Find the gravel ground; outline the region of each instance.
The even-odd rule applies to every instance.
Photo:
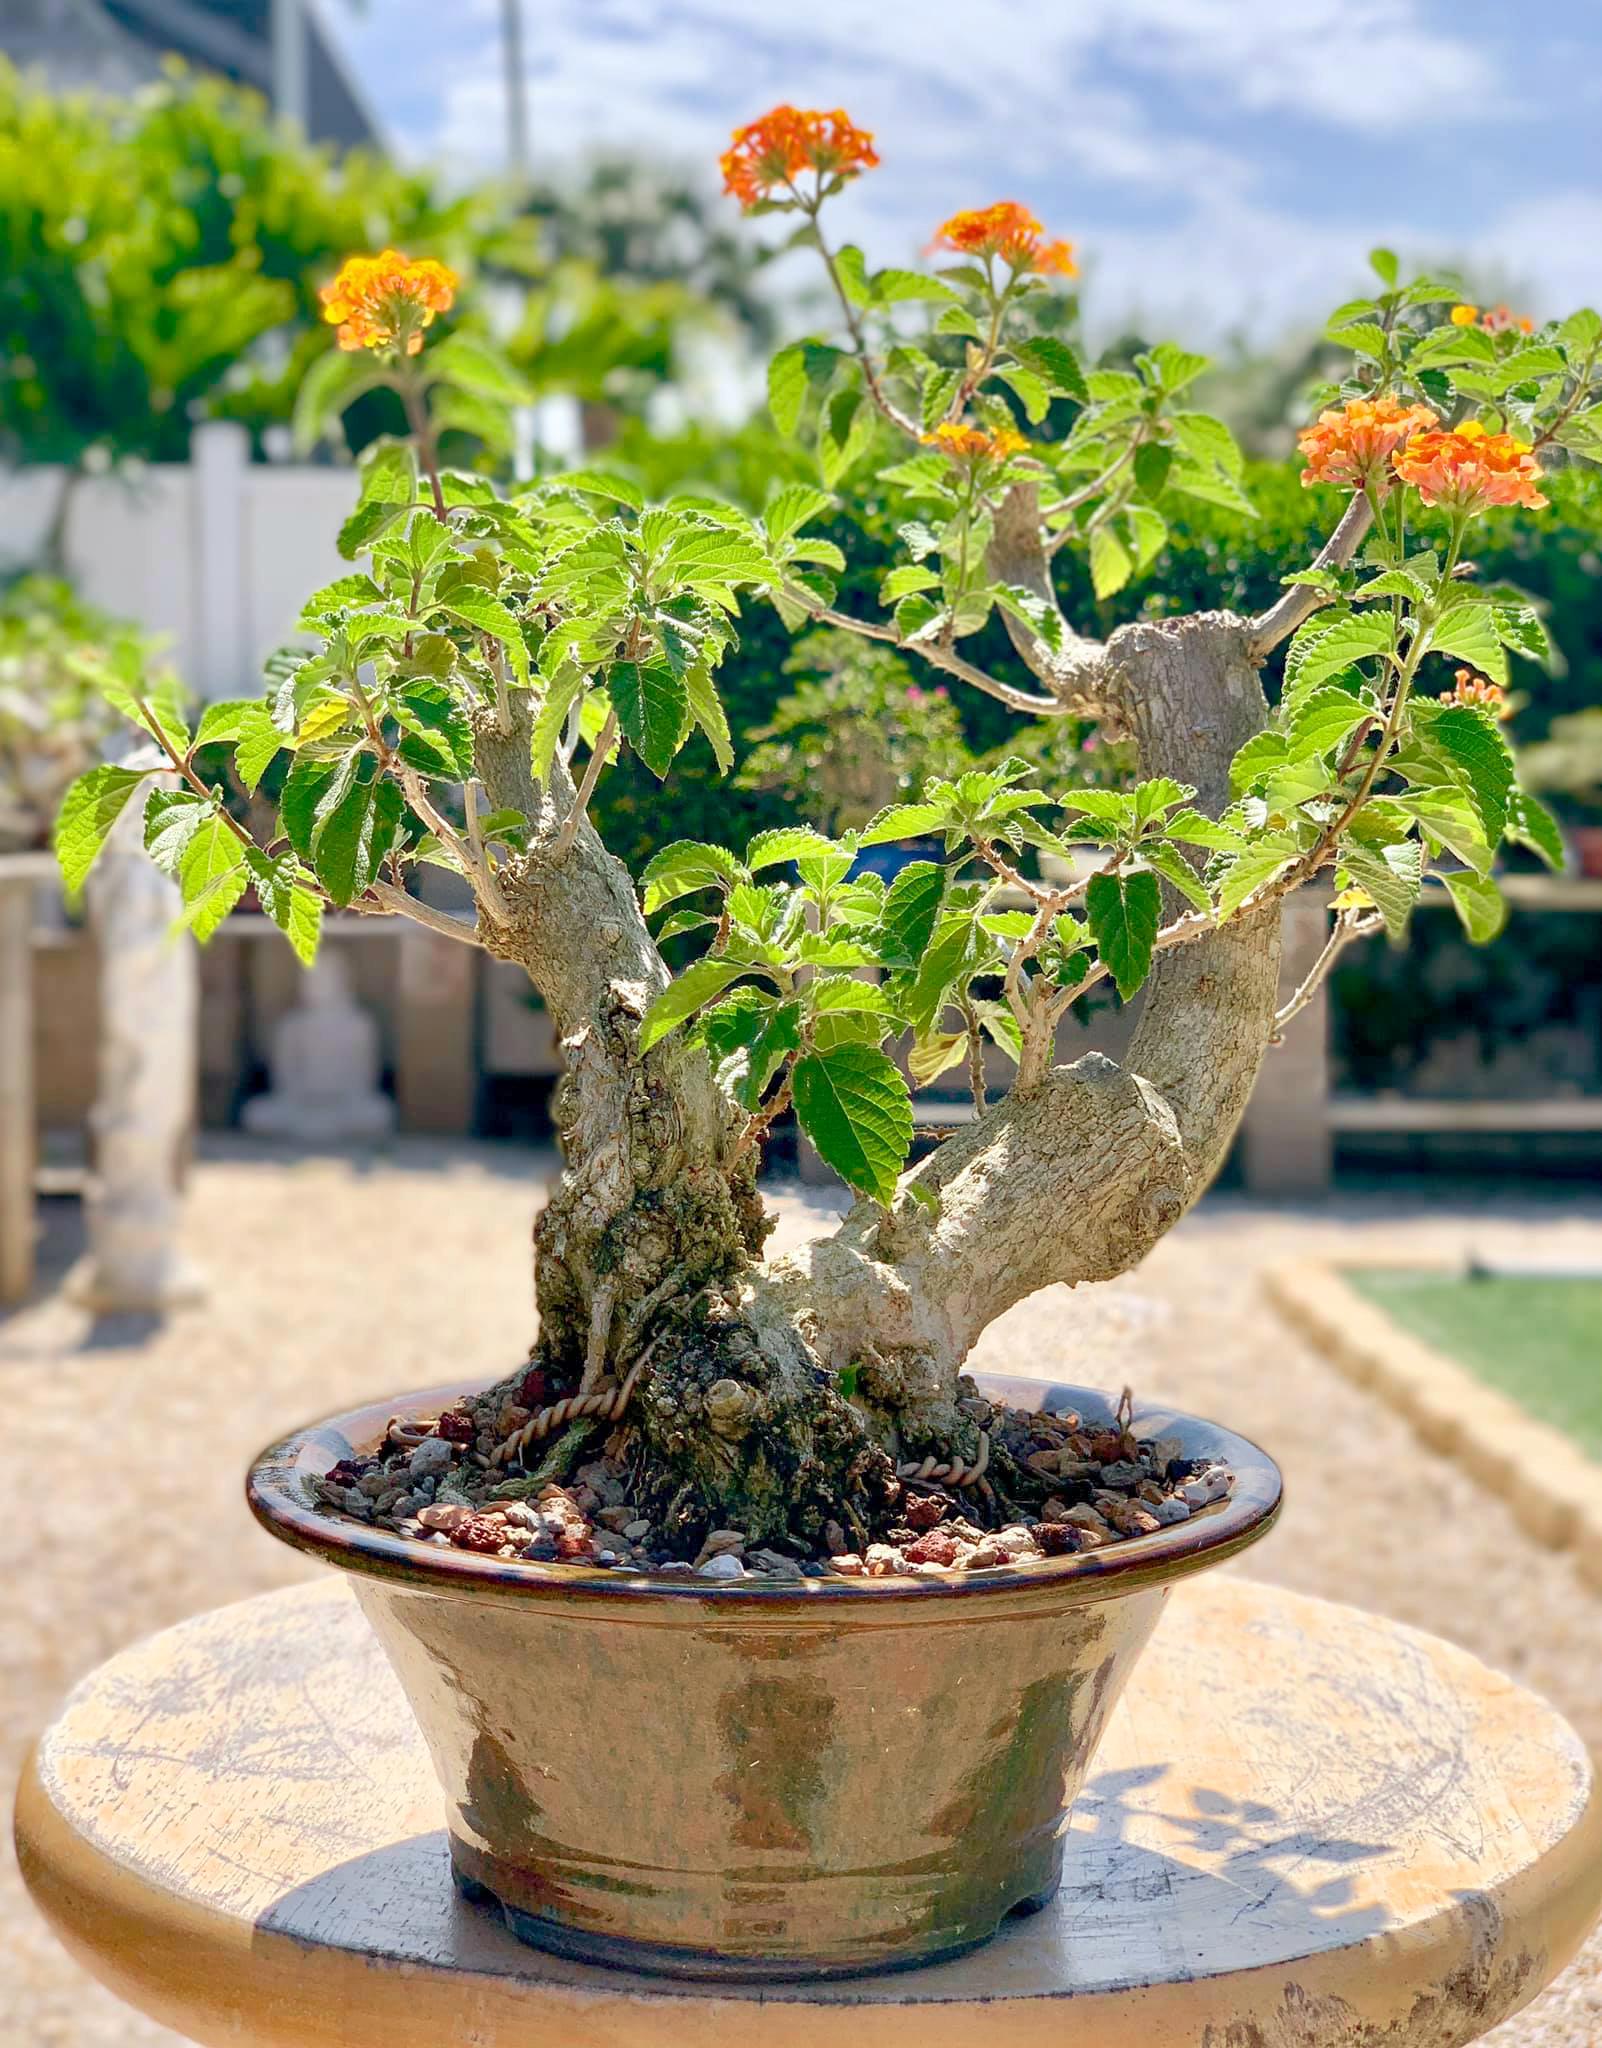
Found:
[[[283,1428],[349,1403],[478,1368],[490,1375],[523,1354],[529,1334],[528,1233],[543,1162],[513,1149],[413,1144],[371,1164],[211,1148],[192,1179],[186,1217],[193,1256],[214,1279],[212,1303],[160,1327],[89,1319],[50,1293],[0,1323],[0,1382],[6,1450],[52,1505],[23,1535],[37,1561],[11,1576],[0,1622],[4,1763],[10,1773],[63,1689],[122,1645],[198,1610],[303,1578],[314,1570],[249,1525],[238,1492],[246,1458]],[[1602,1206],[1570,1199],[1535,1205],[1451,1203],[1426,1190],[1296,1212],[1215,1196],[1127,1279],[1074,1296],[1052,1288],[987,1332],[977,1363],[1138,1388],[1229,1423],[1269,1444],[1285,1469],[1292,1505],[1276,1533],[1250,1554],[1251,1574],[1379,1610],[1451,1638],[1552,1698],[1602,1753],[1602,1608],[1562,1558],[1531,1546],[1498,1503],[1481,1500],[1454,1467],[1420,1450],[1403,1424],[1321,1363],[1262,1303],[1255,1278],[1263,1264],[1286,1256],[1474,1248],[1591,1260],[1602,1254]],[[0,2041],[8,2048],[155,2048],[178,2038],[131,2013],[74,1969],[27,1906],[7,1845],[0,1871]],[[1597,2048],[1602,2039],[1602,1934],[1538,2003],[1487,2038],[1494,2048]],[[818,1201],[791,1190],[780,1201],[787,1236],[819,1222]]]

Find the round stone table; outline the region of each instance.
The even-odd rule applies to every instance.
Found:
[[[1223,1575],[1179,1586],[1110,1726],[1068,1830],[1065,1880],[1055,1904],[967,1958],[899,1975],[747,1989],[655,1979],[541,1957],[453,1893],[431,1766],[400,1693],[343,1586],[330,1580],[206,1614],[123,1652],[79,1685],[37,1747],[18,1793],[18,1854],[35,1899],[75,1956],[130,2003],[202,2043],[261,2048],[914,2048],[1458,2048],[1534,1996],[1572,1956],[1602,1906],[1602,1805],[1582,1743],[1546,1704],[1447,1644],[1369,1615]],[[648,1798],[649,1728],[635,1757],[617,1758],[616,1797]],[[562,1684],[561,1672],[529,1672],[530,1686]]]

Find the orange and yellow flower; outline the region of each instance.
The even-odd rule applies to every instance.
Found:
[[[1482,708],[1499,721],[1504,721],[1512,715],[1512,708],[1501,686],[1467,668],[1455,670],[1454,689],[1439,693],[1440,702]]]
[[[931,252],[944,251],[984,258],[999,256],[1016,272],[1072,277],[1079,274],[1072,243],[1047,238],[1041,222],[1029,209],[1014,201],[1002,201],[985,208],[959,212],[942,223],[931,246]]]
[[[733,131],[732,147],[720,157],[725,192],[735,196],[746,210],[790,187],[807,170],[826,177],[850,178],[879,164],[871,133],[856,127],[843,110],[801,110],[785,104],[775,107],[758,120]]]
[[[423,333],[437,314],[452,306],[458,278],[446,265],[432,259],[410,260],[401,251],[386,249],[377,255],[348,257],[332,282],[320,289],[324,321],[338,326],[338,346],[345,350],[398,348],[410,356],[423,346]]]
[[[1514,329],[1526,334],[1533,332],[1534,323],[1530,316],[1515,315],[1507,304],[1501,303],[1483,314],[1479,324],[1484,331],[1494,334]]]
[[[967,423],[947,422],[920,436],[921,441],[960,461],[1005,460],[1026,450],[1029,444],[1025,437],[1010,429],[987,430]]]
[[[1455,429],[1419,432],[1393,457],[1396,476],[1418,489],[1425,504],[1474,515],[1489,506],[1520,505],[1540,510],[1550,501],[1537,489],[1543,473],[1529,445],[1504,432],[1491,432],[1477,422],[1467,422]]]
[[[1304,485],[1327,483],[1354,490],[1388,485],[1390,458],[1413,436],[1439,425],[1438,415],[1425,406],[1403,404],[1395,398],[1384,396],[1372,399],[1353,399],[1340,408],[1323,411],[1316,422],[1298,434],[1298,446],[1306,462],[1301,479]]]
[[[1471,327],[1479,323],[1480,309],[1475,305],[1464,303],[1453,306],[1449,316],[1451,324],[1460,327]]]

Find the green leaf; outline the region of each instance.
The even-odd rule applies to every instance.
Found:
[[[1283,734],[1269,731],[1256,734],[1244,743],[1233,758],[1230,768],[1230,785],[1233,792],[1238,794],[1264,779],[1268,775],[1286,765],[1290,757],[1289,741]]]
[[[569,659],[563,663],[548,683],[539,703],[531,740],[531,764],[536,778],[542,781],[549,775],[556,748],[562,737],[570,710],[585,689],[587,679],[585,671]]]
[[[751,880],[748,869],[734,854],[715,844],[685,840],[672,843],[653,856],[641,875],[645,912],[648,916],[684,896],[706,887],[733,888]]]
[[[778,430],[787,437],[794,436],[808,388],[805,348],[797,342],[781,350],[770,361],[767,382],[769,407]]]
[[[1232,858],[1218,885],[1219,917],[1227,920],[1260,888],[1276,879],[1294,861],[1298,849],[1289,835],[1277,834],[1263,840],[1252,842]]]
[[[1046,379],[1055,392],[1081,405],[1088,404],[1090,396],[1081,364],[1072,347],[1054,336],[1040,336],[1016,345],[1015,352],[1019,359]]]
[[[1536,852],[1547,866],[1555,872],[1562,872],[1566,864],[1566,852],[1560,828],[1552,814],[1536,797],[1515,786],[1509,793],[1508,812],[1505,833],[1509,839]]]
[[[935,862],[915,861],[904,867],[892,882],[886,894],[881,923],[885,960],[891,964],[912,964],[920,959],[929,943],[944,894],[947,878],[945,869]]]
[[[1326,329],[1327,337],[1340,346],[1382,363],[1388,350],[1385,332],[1377,323],[1368,321],[1353,321]]]
[[[188,926],[202,945],[209,939],[244,892],[248,879],[243,846],[223,818],[214,812],[193,831],[182,859],[178,876],[184,907],[179,926]]]
[[[857,845],[862,848],[914,838],[940,830],[947,820],[948,812],[945,806],[929,801],[890,805],[879,811],[857,837]]]
[[[317,802],[309,845],[309,864],[333,901],[343,907],[369,887],[391,847],[401,819],[403,800],[399,786],[374,772],[376,765],[365,755],[358,760],[355,773],[340,792],[341,775],[337,770]]]
[[[658,779],[664,778],[686,735],[689,713],[689,697],[683,680],[664,662],[643,663],[618,662],[610,673],[610,692],[623,734]]]
[[[332,348],[314,360],[302,380],[295,399],[292,417],[293,436],[296,452],[305,455],[321,439],[328,425],[338,418],[356,398],[381,383],[386,372],[366,351],[355,354]]]
[[[1393,622],[1387,614],[1375,612],[1355,614],[1328,622],[1314,621],[1321,629],[1311,636],[1304,626],[1294,645],[1295,660],[1287,659],[1287,689],[1293,681],[1298,695],[1356,662],[1387,652],[1393,644]]]
[[[193,837],[202,822],[216,814],[216,805],[191,790],[154,790],[147,801],[144,822],[144,843],[146,851],[157,867],[175,879],[179,876],[184,856]]]
[[[1311,756],[1328,754],[1341,747],[1369,714],[1366,706],[1351,693],[1337,686],[1328,686],[1298,698],[1290,722],[1288,737],[1291,761],[1304,760]]]
[[[1246,843],[1241,835],[1232,828],[1193,810],[1185,810],[1170,818],[1164,828],[1167,839],[1216,851],[1236,851]]]
[[[401,758],[424,773],[460,781],[474,774],[474,751],[472,727],[463,704],[451,690],[439,683],[419,681],[402,690],[393,702],[393,714],[404,729],[399,751]]]
[[[438,601],[437,609],[496,640],[504,649],[517,680],[525,687],[529,684],[529,665],[527,649],[519,623],[506,605],[486,591],[468,583],[457,583]]]
[[[1379,911],[1391,942],[1401,943],[1420,890],[1422,867],[1422,849],[1417,841],[1409,839],[1374,848],[1353,840],[1347,841],[1340,851],[1340,865],[1350,880],[1368,895]]]
[[[1089,545],[1090,566],[1094,593],[1099,600],[1114,594],[1128,582],[1133,572],[1133,557],[1110,525],[1105,523],[1092,528]]]
[[[1127,874],[1099,873],[1091,878],[1086,893],[1086,915],[1101,958],[1110,971],[1121,996],[1128,1001],[1144,981],[1150,968],[1154,943],[1160,923],[1161,900],[1159,884],[1155,873],[1143,871]]]
[[[1213,904],[1210,895],[1184,857],[1173,847],[1150,841],[1141,843],[1140,856],[1197,909],[1210,910]]]
[[[1496,938],[1507,923],[1508,907],[1494,881],[1473,873],[1443,872],[1438,877],[1446,887],[1464,930],[1472,944],[1483,945]]]
[[[1001,368],[997,374],[1012,389],[1023,404],[1027,420],[1032,424],[1038,424],[1045,419],[1052,403],[1052,389],[1048,380],[1029,368],[1017,365]]]
[[[879,597],[882,605],[892,607],[909,595],[937,587],[941,579],[934,570],[918,564],[904,564],[891,570],[881,583]]]
[[[1498,635],[1505,647],[1533,661],[1550,668],[1552,660],[1551,644],[1543,622],[1532,605],[1514,600],[1496,602],[1490,608]]]
[[[245,852],[249,873],[263,912],[283,931],[304,966],[313,964],[320,944],[323,901],[308,885],[296,856],[287,851],[272,859],[252,847]]]
[[[1415,820],[1432,839],[1449,849],[1479,874],[1488,874],[1494,851],[1484,838],[1478,816],[1466,795],[1441,790],[1421,795],[1390,800],[1401,813]]]
[[[894,1021],[900,1012],[883,985],[859,979],[851,974],[823,974],[813,979],[804,992],[809,1012],[819,1014],[850,1012],[867,1014]]]
[[[750,969],[746,964],[710,957],[695,962],[655,997],[648,1007],[640,1025],[639,1048],[643,1055]]]
[[[1395,253],[1384,247],[1375,247],[1368,252],[1370,265],[1388,289],[1395,289],[1399,274],[1399,262]]]
[[[720,773],[727,776],[734,764],[734,754],[728,721],[709,666],[703,662],[685,670],[683,683],[692,719],[705,735],[711,747]]]
[[[134,790],[144,782],[150,772],[107,764],[91,769],[77,779],[66,792],[55,826],[55,850],[67,892],[75,896],[82,888],[108,836]]]
[[[1181,448],[1197,462],[1217,467],[1232,477],[1239,477],[1243,468],[1243,457],[1234,435],[1226,423],[1212,415],[1200,412],[1185,412],[1172,415],[1171,424],[1175,438]]]
[[[822,1159],[851,1186],[888,1206],[912,1141],[913,1121],[906,1080],[897,1066],[878,1048],[850,1042],[807,1054],[796,1062],[791,1079],[797,1120]]]
[[[791,483],[780,488],[769,501],[763,515],[763,524],[771,540],[776,543],[784,541],[811,520],[829,509],[836,502],[831,494],[813,485],[802,483]]]
[[[1447,705],[1424,726],[1421,735],[1437,753],[1444,755],[1467,789],[1474,804],[1487,842],[1493,847],[1502,837],[1507,816],[1508,798],[1514,779],[1514,762],[1507,743],[1495,721],[1470,706]]]
[[[933,1031],[915,1038],[907,1055],[907,1066],[913,1082],[917,1087],[927,1087],[942,1074],[962,1061],[967,1056],[968,1032],[964,1029],[952,1032]]]
[[[584,495],[597,496],[626,506],[636,512],[644,511],[646,497],[639,485],[614,473],[587,468],[562,473],[550,479],[551,486]]]
[[[535,396],[534,390],[506,358],[480,336],[457,330],[435,345],[427,353],[427,367],[431,376],[459,386],[477,396],[511,406],[531,404]]]
[[[752,874],[783,863],[820,855],[837,855],[843,851],[834,840],[808,827],[789,827],[770,830],[754,836],[746,850],[746,863]]]
[[[1183,349],[1174,344],[1165,342],[1153,347],[1147,359],[1155,372],[1158,385],[1165,395],[1173,395],[1190,384],[1209,367],[1209,358]]]
[[[1505,684],[1508,676],[1507,665],[1493,608],[1476,597],[1453,603],[1430,630],[1429,644],[1431,651],[1455,656],[1471,664],[1497,683]]]

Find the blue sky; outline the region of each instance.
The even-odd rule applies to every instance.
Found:
[[[840,203],[838,225],[880,261],[907,261],[949,211],[1001,197],[1022,199],[1082,250],[1093,327],[1139,315],[1205,341],[1237,327],[1260,334],[1317,317],[1363,281],[1365,249],[1383,239],[1413,258],[1461,264],[1484,296],[1506,296],[1541,317],[1602,299],[1602,0],[1031,0],[524,0],[531,118],[538,167],[556,170],[598,147],[630,147],[707,172],[731,128],[780,99],[845,108],[877,135],[884,164]],[[362,13],[322,0],[398,150],[478,170],[499,163],[505,130],[498,38],[499,0],[370,0]]]

